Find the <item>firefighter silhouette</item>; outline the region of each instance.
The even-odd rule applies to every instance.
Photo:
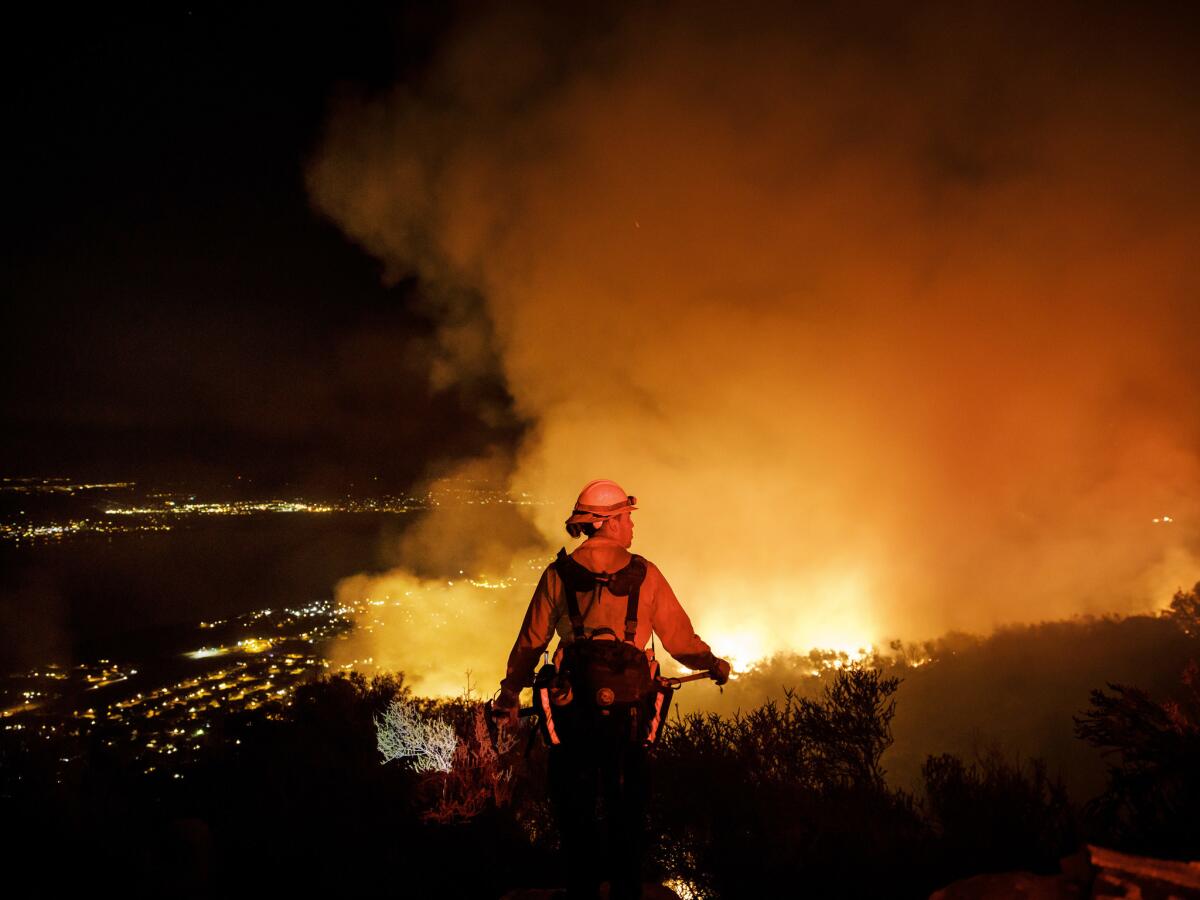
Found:
[[[569,535],[587,539],[569,555],[564,548],[542,574],[511,652],[494,710],[512,722],[518,715],[520,690],[531,686],[543,736],[549,746],[549,786],[567,866],[567,896],[573,899],[594,898],[607,874],[613,898],[640,898],[648,791],[646,750],[655,742],[670,700],[670,688],[659,675],[652,651],[646,649],[655,634],[672,657],[691,669],[706,671],[720,685],[728,679],[730,668],[695,632],[689,618],[659,569],[643,557],[630,553],[636,499],[611,480],[594,480],[583,488],[565,525]],[[534,671],[555,632],[560,640],[553,661]],[[609,858],[603,859],[597,801],[607,827]]]

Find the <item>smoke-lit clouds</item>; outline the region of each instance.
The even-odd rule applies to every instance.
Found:
[[[1198,282],[1196,69],[1180,27],[1149,10],[1127,21],[1089,7],[968,12],[935,5],[862,13],[689,5],[634,8],[583,25],[523,7],[469,20],[421,81],[337,107],[308,176],[314,203],[397,275],[415,272],[451,297],[481,298],[482,306],[449,304],[441,379],[469,377],[494,350],[519,413],[532,423],[510,474],[513,489],[566,503],[589,478],[613,477],[641,498],[636,547],[660,564],[715,650],[745,661],[780,649],[841,646],[1102,611],[1131,612],[1163,602],[1200,569],[1200,380],[1195,364]],[[478,652],[504,655],[524,601],[514,600]],[[566,506],[530,507],[547,541],[559,541]]]

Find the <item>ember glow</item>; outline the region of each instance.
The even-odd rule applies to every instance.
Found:
[[[1194,352],[1200,321],[1197,105],[1195,55],[1165,27],[1131,29],[1090,6],[1036,11],[1047,41],[1029,40],[1025,18],[1011,11],[898,6],[868,27],[832,12],[669,4],[617,16],[603,36],[584,36],[549,12],[502,11],[459,32],[422,86],[343,103],[308,174],[314,203],[398,276],[414,273],[452,297],[482,297],[482,307],[447,300],[443,378],[472,379],[495,348],[507,388],[532,427],[504,474],[511,489],[549,501],[523,510],[543,537],[542,554],[559,545],[568,502],[589,478],[614,478],[640,497],[635,547],[659,564],[715,649],[745,664],[776,651],[830,646],[854,654],[885,641],[1089,613],[1143,611],[1161,604],[1200,573],[1200,387]],[[406,644],[401,666],[462,671],[468,658],[501,662],[528,596],[516,587],[481,621],[478,603],[438,591],[442,638],[427,649]],[[498,535],[443,529],[461,553]],[[501,579],[526,570],[527,546],[491,569]],[[400,569],[380,582],[410,589],[414,576]]]

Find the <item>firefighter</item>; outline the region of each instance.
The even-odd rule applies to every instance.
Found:
[[[646,697],[652,686],[646,647],[655,633],[669,653],[686,667],[707,672],[720,685],[727,681],[731,670],[694,631],[690,619],[656,565],[630,552],[636,499],[611,480],[595,480],[583,488],[565,525],[570,536],[587,539],[568,556],[564,551],[542,574],[511,652],[495,708],[498,715],[516,721],[520,690],[534,684],[534,669],[556,631],[560,637],[554,685],[554,730],[549,735],[549,786],[567,866],[568,898],[596,898],[603,874],[596,811],[598,797],[602,797],[609,834],[611,898],[640,898],[648,784],[646,776]],[[611,684],[605,683],[605,672],[619,670]]]

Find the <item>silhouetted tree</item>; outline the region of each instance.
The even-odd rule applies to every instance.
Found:
[[[773,701],[731,718],[694,714],[671,721],[653,758],[653,776],[658,788],[653,809],[654,832],[661,836],[655,857],[664,872],[683,879],[698,897],[821,896],[846,893],[848,879],[861,894],[924,896],[929,890],[921,844],[926,831],[912,797],[886,789],[880,759],[890,742],[898,680],[861,665],[839,670],[817,699],[801,698],[787,690],[782,705]]]
[[[1076,734],[1101,750],[1110,759],[1107,790],[1088,805],[1087,811],[1102,836],[1118,846],[1133,851],[1185,858],[1200,858],[1200,728],[1200,668],[1193,660],[1184,671],[1181,700],[1157,702],[1141,689],[1109,683],[1111,694],[1101,690],[1091,691],[1091,708],[1075,719]]]
[[[946,754],[928,757],[922,768],[926,798],[926,811],[935,830],[940,870],[948,877],[956,878],[978,873],[1010,870],[1057,871],[1059,859],[1073,850],[1077,843],[1074,816],[1062,779],[1048,777],[1045,762],[1036,758],[1025,763],[1007,760],[998,748],[992,747],[968,764],[958,757]]]
[[[1186,634],[1193,636],[1200,634],[1200,581],[1189,591],[1185,592],[1181,590],[1175,593],[1170,604],[1168,615],[1179,624]]]

